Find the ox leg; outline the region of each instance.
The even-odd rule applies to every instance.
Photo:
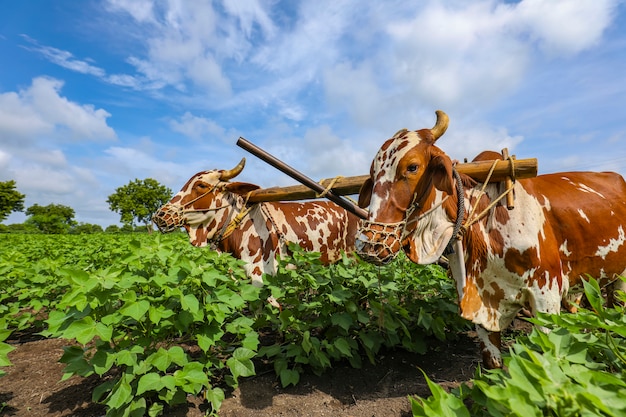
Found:
[[[626,293],[626,282],[618,277],[617,277],[615,281],[607,288],[607,305],[611,307],[615,306],[621,303],[616,296],[616,291],[621,291]],[[626,271],[621,275],[626,277]]]
[[[488,331],[483,327],[479,325],[476,325],[476,329],[478,337],[479,338],[483,364],[486,369],[502,368],[501,345],[501,332],[492,332]]]
[[[581,305],[584,293],[580,292],[577,293],[569,294],[565,297],[564,297],[562,301],[562,305],[563,309],[573,314],[577,312],[580,305]]]

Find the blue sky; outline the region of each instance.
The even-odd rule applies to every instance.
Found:
[[[235,145],[242,135],[314,179],[366,174],[377,148],[400,128],[416,129],[433,126],[436,108],[450,115],[450,128],[437,144],[453,158],[471,158],[482,150],[507,148],[519,158],[538,158],[540,173],[574,170],[611,170],[626,174],[626,6],[623,0],[525,0],[521,1],[465,0],[400,1],[322,0],[311,1],[249,0],[225,1],[74,0],[24,1],[3,2],[0,29],[0,181],[16,180],[18,190],[26,195],[26,207],[54,203],[73,207],[77,221],[104,225],[119,224],[119,215],[110,211],[105,199],[118,188],[135,179],[153,178],[177,192],[189,177],[200,170],[232,168],[244,155],[249,162],[238,179],[265,187],[295,183]],[[23,213],[13,213],[4,224],[23,222]]]

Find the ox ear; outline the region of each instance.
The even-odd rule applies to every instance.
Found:
[[[250,192],[260,188],[260,186],[253,184],[241,182],[233,182],[226,185],[225,190],[239,195],[246,196]]]
[[[359,191],[358,206],[362,208],[367,208],[370,204],[371,196],[373,184],[371,177],[364,182]]]
[[[438,189],[445,192],[451,196],[454,192],[453,171],[452,163],[449,157],[442,152],[434,154],[429,164],[429,168],[432,172],[433,185]]]

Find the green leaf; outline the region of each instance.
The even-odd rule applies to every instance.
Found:
[[[125,316],[130,317],[137,321],[141,321],[144,315],[148,312],[150,305],[149,300],[142,300],[137,302],[131,301],[128,302],[119,310],[121,314]]]
[[[94,370],[97,374],[101,376],[105,373],[109,371],[115,362],[116,355],[112,352],[110,352],[104,349],[98,349],[91,360]]]
[[[303,351],[307,354],[311,351],[312,345],[310,336],[310,332],[308,330],[303,333],[302,346]]]
[[[332,324],[340,327],[346,331],[346,332],[350,330],[351,326],[353,325],[353,321],[352,316],[348,313],[343,312],[345,313],[336,313],[331,316],[331,322]]]
[[[227,364],[235,380],[241,376],[246,377],[255,375],[255,370],[253,362],[250,359],[255,356],[255,353],[245,348],[238,348],[233,352],[233,356],[227,360]]]
[[[0,343],[0,366],[7,366],[11,365],[11,363],[8,358],[7,354],[15,349],[15,348],[8,344],[4,343]]]
[[[294,370],[288,369],[283,369],[279,374],[281,382],[282,387],[285,388],[289,385],[291,384],[295,386],[299,383],[300,376],[299,372]]]
[[[220,409],[221,405],[225,398],[225,394],[223,390],[219,387],[215,387],[206,390],[205,398],[210,402],[212,407],[215,412]]]
[[[204,370],[203,364],[196,362],[189,362],[180,370],[174,371],[174,377],[176,380],[176,385],[181,387],[186,392],[196,394],[204,387],[209,386],[208,376]]]
[[[141,376],[138,383],[137,388],[135,395],[139,396],[144,393],[151,390],[154,391],[158,391],[163,388],[163,384],[161,380],[161,375],[155,372],[151,372]]]
[[[354,355],[353,354],[349,343],[347,339],[343,338],[337,338],[334,342],[333,344],[342,355],[346,357],[350,357]]]
[[[167,309],[162,305],[154,306],[150,305],[148,313],[148,317],[153,324],[158,324],[162,319],[166,319],[176,314],[171,309]]]
[[[114,387],[118,380],[116,379],[111,379],[99,385],[93,390],[92,395],[92,401],[98,403],[104,394],[110,392],[113,387]]]
[[[461,400],[453,395],[446,392],[443,388],[431,381],[423,371],[422,371],[433,396],[427,400],[423,400],[418,398],[410,397],[413,415],[415,417],[420,416],[431,417],[429,416],[446,417],[471,417],[469,411]]]
[[[588,280],[582,280],[586,297],[592,308],[595,312],[599,312],[603,311],[603,300],[599,286],[598,282],[594,279]]]
[[[183,309],[189,311],[192,315],[196,315],[199,311],[199,302],[197,298],[192,294],[187,294],[182,298],[181,303],[181,305]]]
[[[163,404],[158,402],[153,402],[148,411],[148,416],[151,417],[157,417],[162,415],[164,408]]]
[[[148,356],[146,360],[147,363],[155,367],[162,372],[166,372],[172,363],[183,367],[188,361],[184,350],[179,346],[174,346],[168,349],[160,348],[155,352]]]
[[[97,334],[96,327],[93,319],[89,315],[79,320],[73,321],[63,333],[63,337],[69,339],[75,339],[81,344],[85,345],[91,341]]]
[[[120,379],[114,386],[110,395],[104,402],[108,407],[116,409],[117,408],[121,408],[132,401],[132,390],[129,382],[131,378],[129,375],[125,374]]]

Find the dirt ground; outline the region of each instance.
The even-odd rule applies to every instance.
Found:
[[[337,417],[412,416],[408,395],[428,397],[430,393],[420,369],[424,370],[430,379],[449,389],[471,379],[479,362],[478,343],[472,332],[458,336],[458,340],[444,343],[434,340],[427,355],[419,355],[400,350],[387,352],[379,356],[377,365],[371,365],[366,360],[363,369],[354,369],[346,365],[338,364],[321,376],[304,374],[298,386],[283,389],[271,368],[258,366],[256,377],[242,379],[239,389],[229,392],[218,415],[225,417],[295,417],[332,416]],[[0,416],[98,417],[106,415],[104,407],[91,402],[91,391],[100,383],[97,377],[84,378],[73,377],[61,383],[63,364],[58,362],[66,341],[57,339],[29,340],[8,340],[17,349],[8,355],[14,365],[3,368],[8,374],[0,378]],[[203,407],[198,399],[189,396],[187,405],[167,412],[166,416],[183,417],[204,416]]]

